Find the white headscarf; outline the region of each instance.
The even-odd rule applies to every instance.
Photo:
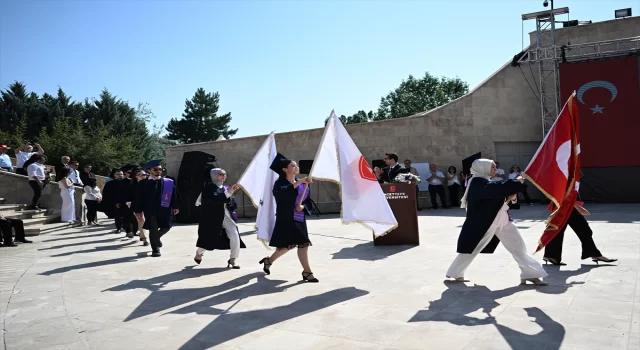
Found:
[[[211,179],[214,184],[219,187],[223,186],[223,182],[218,180],[217,175],[221,172],[223,172],[223,169],[219,168],[213,168],[212,170],[211,168],[210,175]]]
[[[490,180],[491,176],[491,168],[495,161],[488,159],[477,159],[473,161],[471,168],[471,173],[472,177],[469,181],[464,194],[461,200],[461,208],[466,208],[467,204],[467,197],[469,189],[474,178],[482,178]]]

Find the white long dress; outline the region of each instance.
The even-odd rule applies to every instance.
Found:
[[[62,198],[61,221],[64,222],[76,221],[75,204],[74,195],[75,189],[74,187],[66,188],[64,182],[68,185],[72,185],[71,181],[67,177],[58,182],[60,189],[60,193]]]

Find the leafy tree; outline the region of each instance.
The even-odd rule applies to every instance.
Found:
[[[342,124],[350,124],[367,122],[408,117],[416,114],[436,108],[463,96],[468,93],[469,87],[467,83],[458,78],[436,78],[427,72],[422,78],[418,79],[411,75],[407,79],[402,81],[399,87],[382,98],[377,112],[371,111],[367,113],[361,110],[351,116],[347,117],[343,115],[340,117]],[[326,125],[328,117],[325,122]]]
[[[380,105],[375,120],[381,120],[402,118],[433,109],[443,105],[463,96],[467,93],[469,88],[467,83],[458,78],[449,78],[443,77],[439,79],[433,76],[427,72],[421,79],[417,79],[411,75],[405,80],[401,82],[400,86],[381,99]]]
[[[176,140],[182,143],[194,143],[210,141],[215,141],[221,135],[228,139],[237,133],[238,129],[230,129],[231,113],[227,113],[219,116],[217,115],[219,108],[220,96],[218,92],[212,93],[206,93],[203,88],[199,88],[191,99],[185,101],[185,108],[181,119],[173,118],[169,121],[166,129],[168,132],[167,138],[171,140]]]
[[[366,112],[362,109],[353,115],[348,117],[342,114],[339,118],[342,124],[351,124],[362,123],[372,121],[376,117],[376,113],[372,111]],[[329,117],[325,118],[325,126],[330,118]]]
[[[156,117],[146,103],[139,103],[136,108],[104,89],[97,98],[76,102],[59,87],[55,94],[46,93],[41,96],[28,91],[24,83],[14,82],[4,90],[0,90],[0,144],[7,144],[15,147],[26,141],[37,141],[42,145],[50,164],[56,164],[62,155],[67,155],[85,164],[91,163],[96,174],[107,175],[110,169],[130,163],[137,164],[164,157],[164,148],[172,143],[161,134],[163,127],[155,127],[151,134],[146,125]]]

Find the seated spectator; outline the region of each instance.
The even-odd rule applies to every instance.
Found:
[[[1,235],[3,238],[3,245],[7,247],[12,247],[17,245],[13,241],[12,233],[12,229],[15,229],[16,237],[16,242],[28,243],[32,243],[32,241],[26,239],[23,221],[19,219],[12,219],[4,217],[0,211],[0,227]]]

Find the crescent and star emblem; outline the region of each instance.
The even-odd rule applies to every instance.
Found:
[[[608,90],[611,94],[611,98],[609,102],[613,102],[617,96],[618,90],[616,86],[611,83],[607,81],[597,80],[598,81],[593,81],[586,83],[579,88],[577,92],[577,97],[580,102],[584,105],[583,97],[584,93],[593,88],[604,88]],[[594,114],[603,114],[602,110],[606,107],[601,107],[597,104],[592,108],[590,108]]]

